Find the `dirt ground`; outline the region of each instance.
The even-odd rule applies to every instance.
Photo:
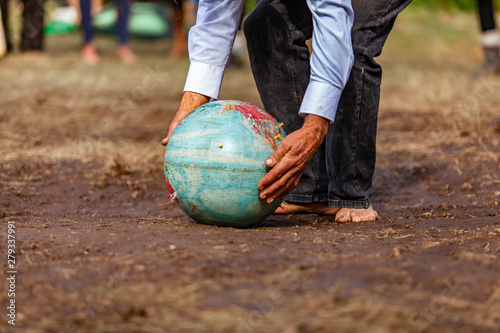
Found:
[[[180,98],[189,61],[166,59],[169,42],[132,41],[140,61],[134,67],[118,64],[114,55],[115,42],[106,36],[97,39],[103,58],[99,66],[89,67],[79,63],[79,35],[48,38],[46,58],[39,60],[13,54],[0,61],[0,172],[2,236],[1,285],[0,302],[3,309],[0,332],[278,332],[500,332],[500,77],[474,79],[471,74],[482,59],[473,15],[409,11],[401,16],[380,60],[384,67],[373,203],[382,218],[372,223],[340,224],[321,216],[272,216],[252,229],[243,230],[195,224],[168,199],[162,172],[162,140]],[[220,98],[244,100],[261,105],[247,64],[242,68],[227,71]],[[8,221],[16,221],[16,329],[7,323],[8,289],[7,239]]]

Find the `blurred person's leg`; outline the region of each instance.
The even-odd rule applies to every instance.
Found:
[[[130,0],[117,0],[118,20],[118,43],[117,54],[121,61],[125,63],[131,64],[135,62],[135,56],[128,46],[129,36],[128,25],[128,21],[130,14]]]
[[[10,33],[8,23],[9,19],[8,18],[9,15],[8,0],[0,0],[0,8],[2,13],[1,18],[5,40],[6,48],[7,52],[8,52],[12,51],[12,43],[10,37]]]
[[[98,53],[93,41],[93,29],[92,25],[91,4],[91,0],[80,0],[80,4],[81,24],[83,34],[84,44],[82,51],[82,59],[87,63],[91,65],[98,63],[99,59]]]
[[[77,0],[67,0],[68,7],[69,6],[75,8],[77,12],[78,16],[78,19],[81,23],[81,12],[79,2],[81,1]]]
[[[500,72],[500,37],[496,27],[493,0],[478,0],[478,10],[481,27],[481,35],[480,39],[483,50],[484,58],[482,66],[476,73],[477,76],[482,76],[494,74]]]
[[[24,7],[23,14],[23,24],[20,48],[22,52],[27,52],[38,53],[43,52],[43,39],[44,17],[44,0],[23,0]]]
[[[171,50],[168,56],[172,58],[180,58],[186,55],[188,50],[186,33],[184,29],[183,10],[183,0],[171,0],[172,2],[173,41],[173,45]]]

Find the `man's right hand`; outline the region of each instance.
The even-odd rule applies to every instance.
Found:
[[[174,118],[170,124],[167,136],[162,141],[162,145],[166,146],[171,135],[181,120],[198,107],[209,102],[210,101],[210,97],[200,94],[192,92],[185,91],[182,97],[179,108]]]

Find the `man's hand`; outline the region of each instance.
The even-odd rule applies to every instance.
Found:
[[[174,118],[169,126],[168,134],[167,134],[166,138],[162,140],[162,145],[166,146],[171,135],[174,130],[177,126],[179,122],[191,112],[198,107],[209,102],[210,97],[193,92],[185,91],[182,97],[179,108]]]
[[[322,117],[310,114],[306,116],[303,126],[298,130],[286,136],[280,144],[277,150],[266,160],[265,164],[272,169],[262,178],[258,184],[259,195],[261,199],[266,199],[268,203],[273,202],[275,198],[279,197],[283,199],[297,186],[304,170],[314,155],[321,144],[328,130],[329,121]]]

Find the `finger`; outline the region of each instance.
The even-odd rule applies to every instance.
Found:
[[[262,191],[260,193],[260,199],[275,199],[280,194],[289,188],[293,183],[295,174],[294,170],[291,170],[271,184]]]
[[[162,145],[165,146],[167,145],[170,138],[170,137],[175,129],[178,123],[179,122],[172,122],[169,127],[169,130],[166,137],[162,140]]]
[[[169,128],[166,138],[167,142],[168,141],[175,129],[179,123],[179,121],[175,121],[175,120],[170,124]]]
[[[292,160],[288,159],[282,159],[279,163],[274,166],[258,183],[258,190],[262,192],[264,190],[274,183],[284,175],[291,169],[295,166]]]
[[[179,111],[176,115],[172,121],[169,126],[169,129],[167,135],[162,141],[162,145],[165,146],[167,145],[170,138],[176,127],[177,127],[181,120],[185,118],[189,113],[188,112]]]
[[[287,143],[283,141],[273,153],[266,159],[265,164],[266,166],[271,168],[273,167],[282,160],[282,159],[286,154],[289,151],[290,147]]]
[[[298,175],[300,176],[296,177],[291,186],[288,187],[286,191],[279,195],[279,197],[281,200],[285,200],[286,196],[288,196],[298,185],[302,175]]]
[[[289,179],[284,186],[282,186],[272,193],[268,195],[268,203],[271,203],[273,201],[278,197],[282,200],[284,200],[286,196],[292,192],[293,190],[298,184],[302,175],[302,173],[299,169],[294,172],[294,173]],[[273,199],[270,202],[269,201],[269,199]]]
[[[298,184],[302,175],[302,169],[298,167],[294,167],[294,168],[290,170],[282,177],[265,189],[260,192],[260,198],[265,199],[270,203],[279,197],[282,199],[292,191]]]
[[[289,192],[292,185],[294,183],[293,180],[291,180],[288,182],[283,186],[278,187],[278,188],[267,196],[267,201],[269,204],[273,202],[276,198],[281,197],[285,192]]]

